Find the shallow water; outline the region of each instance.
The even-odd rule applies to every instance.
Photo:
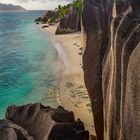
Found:
[[[35,102],[40,102],[44,104],[47,102],[48,105],[56,106],[57,104],[55,93],[56,88],[56,82],[54,72],[54,66],[57,55],[56,51],[51,44],[49,40],[38,28],[33,21],[36,18],[41,15],[42,15],[43,11],[29,11],[31,12],[17,13],[0,13],[0,118],[4,117],[4,113],[8,105],[12,104],[21,105],[28,103]]]

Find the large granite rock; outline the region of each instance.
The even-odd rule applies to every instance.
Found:
[[[10,127],[6,121],[2,120],[0,122],[0,139],[3,140],[17,140],[17,136],[13,128],[10,128]]]
[[[70,9],[68,13],[64,18],[60,19],[60,23],[56,31],[56,34],[62,34],[75,32],[80,30],[80,26],[81,20],[79,19],[81,19],[79,15],[77,7],[72,7],[74,6],[70,7]]]
[[[115,0],[116,12],[117,16],[118,15],[122,13],[128,9],[129,5],[129,4],[128,0]]]
[[[112,12],[113,2],[111,1],[102,1],[104,2],[93,0],[84,0],[83,11],[82,17],[84,34],[85,40],[85,49],[83,57],[83,66],[84,74],[85,84],[87,88],[89,96],[90,96],[91,100],[92,109],[94,117],[95,128],[97,135],[98,140],[103,140],[104,131],[103,116],[103,103],[102,82],[102,61],[106,50],[109,43],[110,31],[110,24],[112,16]]]
[[[104,61],[103,74],[103,92],[106,97],[104,101],[106,105],[105,108],[105,113],[104,113],[106,121],[105,126],[105,139],[110,140],[114,139],[115,140],[139,140],[140,136],[140,98],[140,74],[139,76],[140,68],[139,64],[140,62],[140,1],[135,0],[131,3],[132,11],[130,10],[123,14],[115,18],[112,23],[112,27],[111,38],[112,42],[106,57]]]
[[[85,83],[91,100],[93,111],[95,127],[98,140],[139,140],[140,136],[140,102],[140,75],[139,77],[140,68],[139,66],[140,60],[140,0],[130,0],[131,8],[125,12],[129,6],[129,2],[126,0],[115,1],[116,5],[116,13],[119,15],[111,23],[112,17],[112,9],[113,1],[105,0],[85,0],[84,2],[83,17],[83,21],[85,41],[85,51],[83,57],[83,64]]]
[[[13,105],[9,107],[8,108],[6,114],[6,119],[0,121],[0,140],[88,140],[89,138],[89,132],[85,131],[83,123],[79,120],[75,121],[73,112],[70,112],[66,110],[62,107],[60,106],[56,109],[50,107],[46,107],[40,104],[41,103],[37,103],[35,104],[30,104],[23,106],[18,107],[18,106]]]
[[[46,23],[50,22],[50,19],[55,16],[57,16],[57,13],[54,11],[48,10],[45,15],[42,16],[36,19],[35,18],[35,22],[39,22]]]

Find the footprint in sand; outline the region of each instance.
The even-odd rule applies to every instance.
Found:
[[[84,53],[80,52],[79,51],[79,55],[82,55]]]
[[[91,107],[91,103],[88,103],[87,106],[90,107]]]
[[[65,83],[65,85],[67,88],[71,88],[74,87],[73,83],[69,81]]]

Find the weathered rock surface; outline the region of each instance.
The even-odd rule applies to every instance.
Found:
[[[129,5],[129,1],[127,0],[115,0],[116,12],[117,16],[118,15],[122,13],[128,9]]]
[[[88,140],[89,138],[89,132],[85,131],[83,123],[79,120],[77,122],[75,121],[73,112],[70,112],[66,110],[62,107],[58,107],[57,109],[54,109],[50,107],[46,107],[40,104],[41,103],[37,103],[35,104],[31,104],[19,107],[14,105],[8,107],[6,114],[6,119],[0,121],[0,140]]]
[[[0,139],[3,140],[17,140],[17,137],[15,132],[13,128],[10,128],[7,122],[3,120],[1,120],[0,123]]]
[[[36,22],[49,23],[50,22],[50,18],[57,15],[55,11],[48,10],[46,14],[41,17],[38,18],[34,21]]]
[[[78,11],[79,10],[75,7],[71,7],[69,12],[64,18],[60,19],[60,23],[57,29],[56,34],[62,34],[75,32],[80,30],[80,21],[81,23],[80,17]]]
[[[85,51],[83,57],[83,65],[85,84],[86,86],[90,97],[91,99],[92,108],[94,117],[95,128],[97,135],[98,140],[103,140],[104,131],[103,114],[103,103],[102,82],[102,61],[108,45],[109,43],[110,31],[109,29],[112,16],[112,12],[113,2],[111,1],[102,1],[88,0],[84,0],[83,13],[82,17],[84,33],[85,41]]]
[[[139,65],[140,61],[140,0],[130,0],[130,4],[127,0],[116,0],[116,13],[119,15],[111,23],[112,15],[111,17],[113,1],[105,0],[104,1],[100,0],[84,0],[83,21],[85,41],[85,51],[83,57],[83,65],[85,81],[86,86],[91,100],[93,111],[95,127],[98,140],[139,140],[140,136],[140,77],[139,75],[140,69]],[[131,9],[124,13],[131,3]]]
[[[140,63],[140,17],[135,16],[134,11],[129,10],[127,13],[113,20],[112,29],[112,43],[110,48],[107,54],[107,58],[105,60],[103,76],[103,90],[105,95],[106,93],[107,100],[105,100],[106,104],[105,108],[106,108],[105,116],[106,120],[105,135],[105,139],[112,140],[112,139],[119,140],[139,140],[140,136],[140,101],[140,75],[139,77],[140,68],[138,64]],[[138,4],[140,9],[140,0]]]

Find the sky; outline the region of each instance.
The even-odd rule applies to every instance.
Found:
[[[55,9],[58,5],[65,5],[72,1],[73,0],[0,0],[0,3],[6,4],[10,4],[19,5],[23,7],[28,10],[51,10]]]

